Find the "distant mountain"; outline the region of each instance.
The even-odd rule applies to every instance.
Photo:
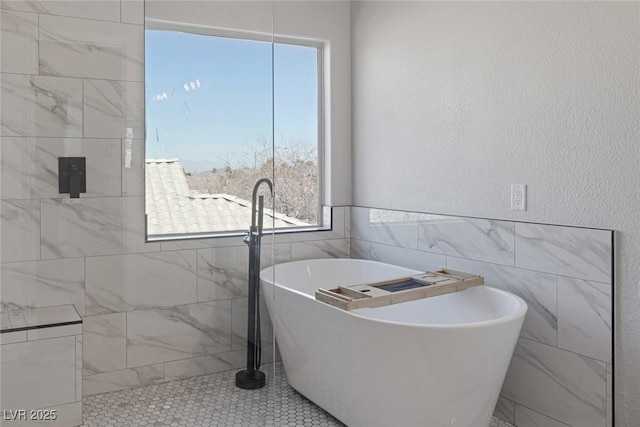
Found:
[[[207,160],[198,160],[180,159],[180,161],[185,171],[185,172],[189,172],[195,175],[201,175],[205,174],[208,175],[214,167],[215,168],[219,169],[225,166],[216,165]]]

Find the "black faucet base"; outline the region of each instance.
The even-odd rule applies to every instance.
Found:
[[[266,382],[265,378],[265,374],[261,371],[257,370],[244,370],[236,373],[236,386],[243,389],[259,389],[265,386]]]

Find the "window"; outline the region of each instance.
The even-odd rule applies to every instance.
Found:
[[[273,178],[276,200],[265,200],[265,227],[290,229],[316,227],[321,224],[321,153],[320,122],[321,45],[292,42],[274,44],[256,39],[227,37],[160,29],[146,29],[145,34],[146,129],[145,189],[148,239],[202,236],[245,232],[251,221],[251,193],[255,182],[262,177]]]

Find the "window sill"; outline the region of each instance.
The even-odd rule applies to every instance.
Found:
[[[246,235],[249,231],[236,230],[238,231],[201,233],[190,233],[163,235],[157,235],[147,236],[145,241],[146,243],[161,242],[175,242],[196,240],[225,238],[242,237]],[[299,233],[320,232],[332,231],[332,227],[328,226],[307,226],[303,227],[292,227],[276,229],[263,229],[263,236],[295,234]]]

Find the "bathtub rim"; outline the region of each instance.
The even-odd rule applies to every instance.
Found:
[[[382,265],[392,266],[415,271],[418,275],[421,271],[392,264],[379,261],[347,258],[316,258],[304,260],[288,261],[275,264],[265,268],[260,271],[260,278],[261,282],[264,280],[273,285],[298,294],[304,297],[317,302],[335,310],[370,321],[378,322],[405,327],[425,328],[434,329],[446,329],[453,330],[458,329],[479,328],[509,323],[519,318],[524,319],[528,309],[528,305],[521,297],[501,289],[486,285],[483,285],[486,290],[500,294],[515,300],[518,305],[515,311],[507,315],[489,320],[479,322],[467,323],[438,324],[428,323],[410,323],[376,318],[367,316],[351,310],[345,310],[316,300],[314,296],[292,288],[284,286],[272,281],[273,275],[268,278],[263,278],[263,272],[270,270],[275,271],[276,265],[295,264],[302,264],[311,261],[324,261],[329,262],[333,260],[345,260]],[[405,302],[408,303],[414,302],[419,300]]]

